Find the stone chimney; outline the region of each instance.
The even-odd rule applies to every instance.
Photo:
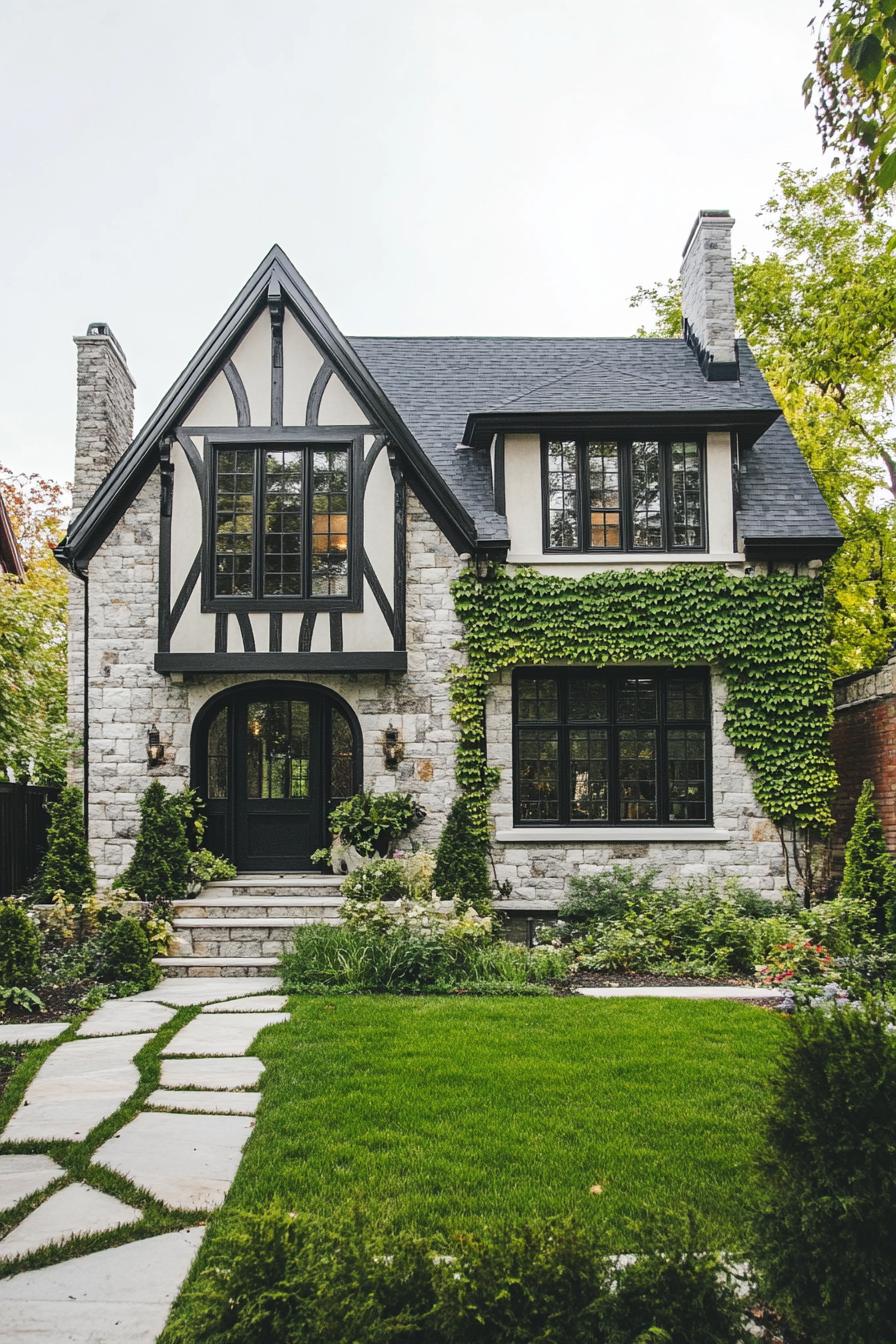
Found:
[[[711,381],[737,380],[738,372],[735,339],[735,312],[731,244],[731,232],[734,222],[727,210],[700,210],[684,249],[681,269],[683,334],[696,353],[705,377]]]
[[[123,352],[107,323],[94,322],[89,325],[85,336],[74,338],[77,349],[77,396],[75,462],[73,485],[73,513],[77,514],[83,508],[130,442],[133,435],[134,403],[134,383]]]

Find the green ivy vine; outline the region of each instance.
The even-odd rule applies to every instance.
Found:
[[[831,827],[830,798],[837,781],[828,738],[833,715],[832,684],[827,665],[827,633],[821,581],[783,573],[739,577],[720,566],[677,565],[661,571],[613,570],[576,579],[547,575],[526,566],[512,574],[499,565],[483,579],[469,566],[453,583],[454,608],[463,623],[466,664],[451,668],[452,715],[460,730],[456,762],[457,781],[467,798],[478,833],[488,835],[488,798],[498,784],[499,770],[486,764],[485,703],[491,681],[501,669],[554,662],[597,666],[658,660],[678,667],[702,662],[719,666],[726,681],[725,731],[752,771],[757,801],[771,820],[821,832]]]

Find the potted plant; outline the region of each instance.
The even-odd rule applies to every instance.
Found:
[[[316,861],[329,863],[334,873],[341,874],[352,871],[372,859],[390,857],[399,840],[423,820],[426,814],[410,794],[395,791],[379,794],[367,791],[355,795],[335,807],[329,817],[332,839],[331,848],[318,851],[311,857]]]

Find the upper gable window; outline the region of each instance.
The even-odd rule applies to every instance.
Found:
[[[213,599],[254,601],[285,605],[289,600],[342,599],[349,597],[351,445],[327,442],[254,446],[214,445],[211,476],[210,543]]]
[[[704,447],[699,439],[625,439],[615,436],[579,436],[572,438],[543,438],[543,513],[545,551],[647,551],[702,550],[706,549]]]

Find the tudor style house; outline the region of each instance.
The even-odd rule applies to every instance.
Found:
[[[133,384],[124,354],[105,323],[78,337],[78,405],[73,520],[57,555],[71,572],[70,704],[72,725],[82,738],[91,843],[102,880],[118,874],[133,848],[139,797],[150,776],[196,787],[208,802],[211,844],[246,873],[297,873],[311,869],[334,803],[362,788],[411,790],[428,813],[417,836],[434,844],[456,790],[448,678],[463,632],[452,603],[451,582],[464,566],[498,562],[570,576],[614,568],[714,564],[738,575],[772,566],[817,566],[842,539],[746,343],[735,338],[729,214],[705,210],[695,222],[682,260],[684,325],[680,339],[346,337],[278,246],[266,256],[136,437],[132,439]],[[681,873],[735,874],[768,892],[783,886],[780,842],[755,801],[749,773],[724,734],[722,680],[713,666],[673,669],[647,662],[639,666],[518,668],[496,676],[486,708],[488,762],[501,772],[491,803],[495,870],[521,900],[557,899],[569,874],[632,858]]]

